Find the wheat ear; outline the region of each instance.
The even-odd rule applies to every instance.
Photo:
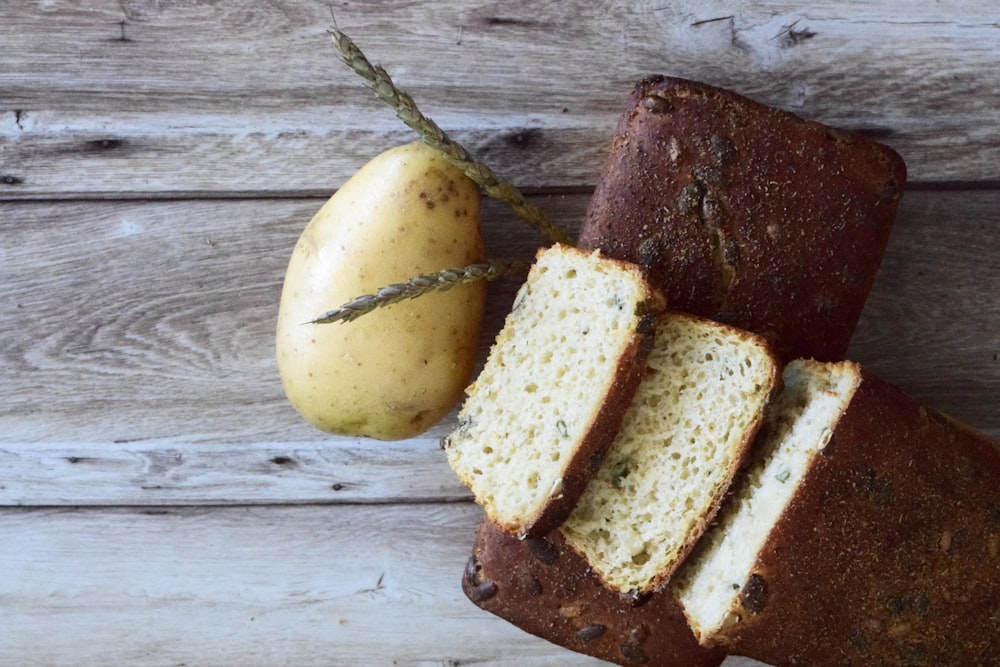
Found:
[[[538,229],[552,243],[570,243],[568,234],[558,226],[549,221],[543,212],[527,201],[515,186],[495,173],[491,168],[475,159],[464,147],[452,139],[432,120],[419,111],[413,98],[395,85],[387,71],[380,65],[373,65],[353,41],[335,25],[328,31],[337,47],[342,61],[362,78],[377,97],[393,109],[400,120],[416,132],[425,143],[442,153],[444,157],[484,190],[487,195],[507,203],[517,215]]]
[[[307,323],[322,324],[340,322],[350,322],[378,308],[390,305],[436,291],[446,291],[456,286],[482,280],[491,281],[508,276],[527,272],[528,263],[520,260],[498,260],[456,268],[445,269],[438,272],[420,275],[403,282],[388,285],[379,289],[374,293],[357,297]]]

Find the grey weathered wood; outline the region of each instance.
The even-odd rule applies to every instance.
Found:
[[[305,507],[10,510],[0,513],[0,552],[4,565],[0,611],[0,665],[189,665],[250,667],[276,665],[351,667],[359,665],[603,665],[529,636],[473,606],[458,587],[480,512],[470,504],[457,506],[409,505],[366,507]],[[731,659],[726,667],[751,667],[752,663]]]
[[[866,364],[916,398],[945,411],[995,437],[1000,435],[1000,310],[1000,192],[992,190],[956,192],[913,192],[905,195],[883,262],[848,354],[852,358]]]
[[[50,665],[145,664],[158,665],[275,665],[458,664],[482,658],[500,665],[526,660],[531,664],[558,664],[559,653],[537,641],[527,641],[497,620],[475,610],[458,586],[478,512],[468,505],[461,508],[424,505],[363,508],[257,508],[202,509],[11,511],[0,513],[0,541],[6,573],[0,615],[0,663]]]
[[[203,2],[39,0],[0,4],[0,563],[0,664],[269,665],[592,665],[596,662],[528,636],[466,602],[457,585],[480,514],[445,463],[436,441],[452,424],[448,419],[420,438],[392,444],[327,436],[305,425],[283,398],[272,355],[274,317],[284,266],[299,231],[325,198],[359,166],[386,147],[415,138],[337,59],[327,35],[331,4],[302,0]],[[1000,31],[995,7],[973,0],[948,3],[838,0],[820,8],[779,1],[444,2],[334,3],[338,23],[435,118],[568,228],[578,226],[626,95],[637,77],[659,72],[708,81],[834,125],[867,131],[901,151],[911,180],[880,275],[849,353],[916,397],[1000,438],[1000,260],[1000,74]],[[484,221],[491,254],[529,257],[540,240],[499,204],[489,202]],[[517,282],[493,285],[482,354],[502,319]],[[725,667],[756,664],[731,657]]]
[[[318,433],[301,421],[284,399],[273,360],[273,319],[285,262],[299,230],[318,205],[318,200],[16,203],[0,205],[4,323],[1,333],[3,382],[0,386],[0,455],[5,473],[0,503],[16,505],[132,504],[325,503],[450,500],[467,497],[444,463],[436,442],[452,423],[448,419],[421,439],[390,444],[335,438]],[[1000,431],[995,399],[1000,391],[1000,263],[995,250],[1000,243],[1000,194],[994,191],[916,192],[906,194],[880,275],[850,353],[920,399],[996,436]],[[510,240],[510,229],[523,229],[498,203],[486,207],[487,239],[497,253],[529,256],[535,242],[527,231]],[[495,287],[482,343],[482,355],[499,326],[516,281]],[[586,196],[540,198],[537,203],[568,226],[582,214]]]
[[[997,16],[988,2],[911,3],[903,14],[893,0],[841,2],[820,9],[779,2],[701,2],[519,3],[516,9],[501,3],[366,3],[336,6],[338,23],[446,128],[517,183],[532,188],[580,187],[594,182],[623,99],[636,79],[649,73],[668,73],[731,87],[763,101],[836,125],[873,132],[907,157],[913,181],[1000,181],[1000,142],[994,129],[1000,120]],[[303,1],[202,3],[116,2],[102,0],[84,8],[41,2],[33,12],[11,2],[0,7],[4,46],[0,53],[0,142],[0,197],[36,197],[318,193],[328,191],[379,150],[411,136],[340,63],[325,32],[331,23],[329,4]]]
[[[274,361],[274,325],[284,270],[296,238],[322,201],[288,199],[145,202],[0,203],[0,279],[3,308],[0,442],[67,441],[131,442],[148,440],[217,443],[308,441],[318,437],[294,415],[283,396]],[[484,224],[490,255],[530,258],[542,238],[501,205],[486,201]],[[498,327],[517,282],[513,279],[495,285],[482,345],[485,349]],[[572,227],[582,214],[583,197],[553,197],[536,200],[558,220]]]
[[[0,444],[0,469],[4,470],[0,491],[0,506],[197,506],[218,505],[443,503],[472,500],[469,493],[450,472],[436,438],[421,438],[399,443],[384,443],[328,437],[326,442],[292,442],[221,444],[190,442],[182,432],[170,438],[129,443],[99,442],[41,442]]]

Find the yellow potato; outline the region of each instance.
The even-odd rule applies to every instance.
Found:
[[[482,281],[430,294],[379,309],[348,323],[305,324],[351,299],[414,276],[483,261],[479,188],[433,149],[419,142],[388,150],[364,166],[327,201],[303,231],[287,267],[278,315],[276,345],[278,367],[287,397],[304,418],[323,431],[388,440],[417,436],[447,414],[461,397],[474,368],[486,289]]]

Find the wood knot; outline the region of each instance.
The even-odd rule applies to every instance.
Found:
[[[539,142],[541,134],[541,130],[534,128],[525,128],[509,134],[505,137],[507,143],[512,146],[519,148],[528,148]]]
[[[83,147],[84,152],[101,152],[121,149],[127,145],[126,140],[111,138],[106,138],[102,139],[96,139],[84,142]]]

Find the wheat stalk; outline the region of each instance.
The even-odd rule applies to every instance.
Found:
[[[515,186],[495,173],[491,168],[475,159],[463,146],[453,140],[436,123],[421,112],[411,96],[396,86],[387,71],[380,65],[372,64],[357,45],[333,23],[334,27],[328,31],[337,47],[342,61],[362,78],[377,97],[393,109],[400,120],[416,132],[425,143],[439,151],[452,164],[483,189],[487,195],[507,203],[517,215],[535,227],[552,243],[570,243],[568,233],[548,220],[544,213],[526,200]]]
[[[496,260],[485,263],[474,264],[458,268],[451,268],[432,273],[420,275],[401,283],[390,284],[379,289],[374,293],[357,297],[307,323],[309,324],[323,324],[339,322],[350,322],[374,310],[435,291],[442,292],[458,285],[466,284],[481,280],[492,281],[503,277],[526,272],[528,268],[528,263],[520,260]]]

